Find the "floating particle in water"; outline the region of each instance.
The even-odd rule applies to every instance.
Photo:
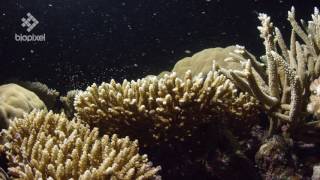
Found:
[[[123,21],[127,22],[128,21],[128,17],[125,15],[123,16],[122,17]]]
[[[126,3],[124,2],[121,3],[122,6],[126,6]]]
[[[138,63],[137,65],[136,63],[132,66],[137,67],[138,67]]]
[[[204,0],[207,2],[211,2],[211,0]]]
[[[158,38],[155,38],[155,40],[158,44],[159,43],[162,41]]]
[[[6,16],[6,13],[4,13],[1,15]]]
[[[190,50],[185,50],[184,52],[188,54],[192,53],[191,52]]]
[[[48,4],[49,7],[53,7],[53,5],[52,4]]]
[[[32,54],[35,52],[32,48],[30,51],[31,55]]]

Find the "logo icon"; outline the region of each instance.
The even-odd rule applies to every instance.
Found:
[[[21,18],[22,23],[21,26],[23,27],[27,27],[27,32],[31,32],[39,23],[39,22],[31,13],[27,13],[27,18]]]

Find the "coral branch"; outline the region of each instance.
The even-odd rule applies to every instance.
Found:
[[[191,71],[187,71],[182,79],[178,78],[175,73],[168,74],[161,78],[144,78],[137,81],[133,81],[129,82],[125,81],[121,84],[115,83],[113,80],[109,83],[103,83],[99,86],[94,84],[85,91],[77,96],[75,102],[76,116],[81,120],[108,133],[118,133],[139,139],[145,145],[165,144],[170,146],[174,146],[173,142],[178,141],[182,142],[192,137],[194,132],[201,126],[213,122],[216,117],[222,121],[230,119],[238,119],[244,123],[247,122],[253,123],[249,120],[257,115],[257,102],[247,94],[239,93],[232,82],[216,71],[211,71],[205,76],[200,74],[192,78]]]
[[[316,7],[311,21],[309,21],[308,25],[303,28],[299,25],[295,19],[295,11],[293,7],[288,13],[288,19],[292,27],[290,45],[290,50],[287,46],[279,29],[273,26],[269,16],[265,14],[259,14],[259,19],[262,25],[258,27],[260,33],[260,37],[263,38],[265,47],[265,54],[260,60],[266,60],[267,69],[265,70],[251,65],[255,60],[251,57],[247,63],[244,71],[246,75],[240,77],[241,73],[235,70],[223,71],[231,75],[233,81],[243,90],[253,95],[261,102],[263,106],[269,113],[270,126],[274,126],[274,121],[281,120],[275,128],[279,129],[281,125],[289,122],[292,133],[300,125],[306,123],[306,116],[304,116],[307,108],[307,100],[310,93],[308,86],[320,73],[319,43],[320,35],[320,17],[318,9]],[[301,38],[302,42],[296,40],[296,34]],[[278,53],[276,45],[281,48],[281,54]],[[258,78],[263,74],[267,74],[267,78]],[[290,108],[284,105],[290,104]],[[276,132],[271,129],[271,132]],[[265,90],[267,86],[268,90]]]

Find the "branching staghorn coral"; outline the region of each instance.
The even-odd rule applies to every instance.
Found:
[[[216,121],[220,121],[233,120],[233,126],[240,126],[240,124],[249,124],[253,123],[257,116],[257,102],[251,97],[243,93],[239,93],[232,82],[218,72],[213,69],[205,77],[201,74],[193,77],[190,70],[186,72],[183,79],[178,78],[176,73],[166,74],[163,78],[149,77],[129,82],[125,79],[122,84],[117,83],[113,80],[109,83],[103,83],[99,86],[94,84],[81,93],[76,98],[75,103],[76,117],[94,127],[98,127],[107,133],[118,133],[123,136],[128,135],[131,137],[136,138],[146,146],[150,146],[162,144],[171,147],[177,142],[183,142],[194,137],[194,131],[199,131],[199,127]],[[239,122],[235,120],[243,120]]]
[[[95,179],[99,180],[106,179],[157,179],[161,178],[157,174],[161,167],[152,167],[152,163],[148,161],[147,155],[139,155],[138,141],[130,141],[128,137],[124,138],[118,138],[117,135],[98,137],[98,131],[96,128],[92,130],[75,120],[69,121],[64,114],[55,114],[50,111],[49,113],[42,111],[34,111],[22,118],[17,118],[13,121],[8,130],[3,131],[1,135],[5,143],[2,149],[9,161],[8,166],[8,171],[12,178],[23,179]]]
[[[295,11],[293,7],[288,13],[288,19],[292,27],[290,46],[288,47],[285,42],[279,29],[273,26],[269,16],[260,13],[259,18],[262,24],[258,28],[260,32],[260,36],[264,41],[266,55],[260,58],[266,65],[266,71],[263,63],[261,63],[253,57],[247,59],[239,58],[239,55],[246,53],[245,49],[232,54],[233,58],[242,61],[246,60],[244,71],[230,70],[232,71],[224,70],[225,74],[233,80],[241,89],[257,98],[262,104],[264,108],[269,113],[269,134],[280,130],[284,124],[289,125],[289,131],[291,133],[301,125],[312,125],[316,122],[305,123],[307,101],[310,94],[309,87],[311,82],[320,75],[320,45],[319,41],[320,37],[320,17],[319,10],[315,8],[312,20],[302,27],[295,21]],[[296,35],[302,40],[297,40]]]

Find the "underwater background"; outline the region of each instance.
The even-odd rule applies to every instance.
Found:
[[[88,0],[70,1],[33,0],[29,1],[0,1],[0,121],[0,170],[0,175],[30,179],[44,178],[63,179],[94,179],[174,179],[320,179],[320,16],[318,0],[238,0]],[[43,36],[44,42],[23,42],[23,36]]]
[[[171,69],[178,60],[206,48],[219,46],[223,47],[235,44],[243,45],[252,52],[260,55],[263,51],[263,46],[258,35],[258,31],[256,27],[258,23],[257,15],[260,11],[269,14],[277,26],[284,29],[288,28],[289,24],[286,20],[286,15],[291,6],[295,6],[298,18],[307,18],[319,1],[315,0],[243,0],[239,1],[229,0],[97,0],[62,1],[44,0],[33,0],[25,1],[15,0],[9,1],[1,0],[0,5],[0,83],[2,84],[13,79],[33,81],[39,81],[62,92],[72,89],[83,89],[94,82],[99,83],[103,81],[109,81],[112,77],[116,80],[135,79],[151,74],[157,74],[162,71]],[[27,34],[25,28],[21,27],[21,19],[29,12],[40,22],[31,33],[38,34],[46,34],[46,42],[17,42],[13,39],[15,34]]]

